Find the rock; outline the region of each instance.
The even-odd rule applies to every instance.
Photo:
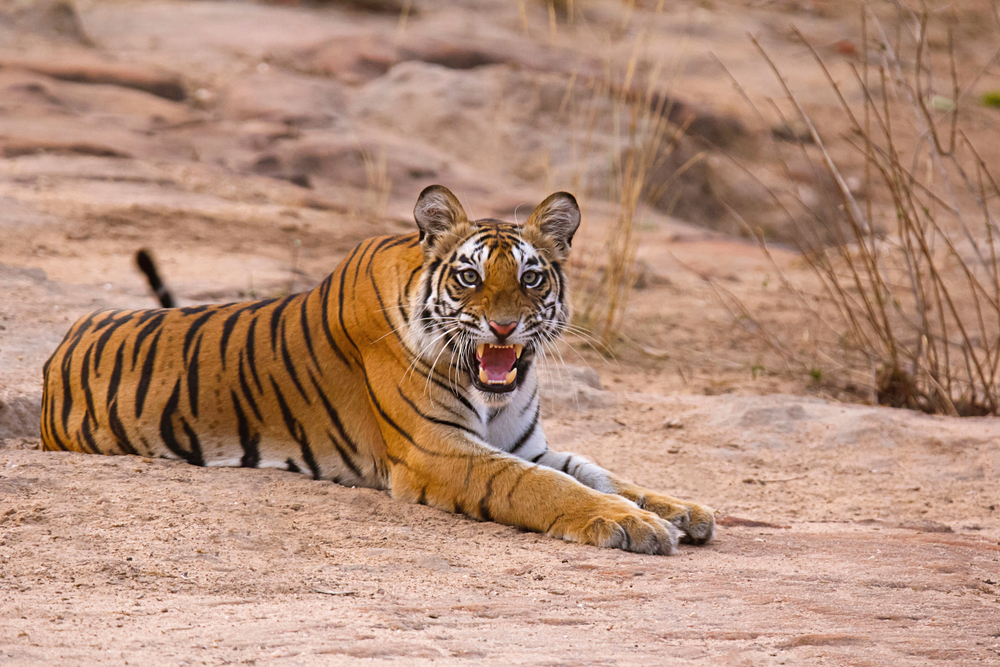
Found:
[[[199,117],[187,106],[139,90],[104,84],[82,84],[58,80],[36,73],[23,70],[5,69],[0,71],[0,107],[5,115],[37,118],[41,116],[60,117],[67,123],[75,123],[77,118],[86,117],[91,125],[107,124],[143,132],[190,122]]]
[[[847,646],[871,643],[871,639],[867,637],[863,636],[843,634],[810,634],[795,637],[784,643],[778,646],[784,649],[806,646]]]
[[[341,38],[308,48],[292,55],[290,59],[299,69],[330,77],[335,77],[346,83],[357,84],[369,82],[385,74],[399,59],[397,48],[384,37],[368,34]]]
[[[722,113],[704,106],[692,104],[662,93],[651,95],[651,111],[661,113],[672,123],[685,131],[687,135],[699,139],[709,147],[730,149],[741,143],[755,143],[755,140],[741,119],[735,116]],[[635,95],[645,95],[640,90]]]
[[[40,433],[41,396],[19,396],[11,398],[0,399],[0,440],[22,437],[38,437]]]
[[[298,127],[326,127],[342,116],[346,108],[346,97],[342,85],[334,81],[290,73],[263,64],[256,72],[232,84],[222,97],[219,109],[226,118],[241,121],[251,120],[277,122]]]
[[[0,69],[24,69],[62,80],[93,84],[108,84],[142,90],[163,98],[179,102],[186,98],[186,93],[179,75],[151,66],[135,64],[123,64],[104,61],[89,53],[62,53],[48,57],[24,57],[9,53],[0,53]]]
[[[708,161],[706,152],[698,148],[692,140],[686,137],[680,137],[676,140],[668,142],[662,146],[652,168],[645,176],[644,198],[659,210],[680,219],[708,227],[715,228],[728,218],[724,201],[720,197],[715,183],[716,177]]]
[[[255,173],[309,184],[325,182],[341,187],[346,186],[365,190],[392,189],[396,194],[409,192],[415,197],[419,190],[432,182],[443,181],[456,182],[456,176],[445,158],[421,147],[415,142],[374,135],[343,135],[323,132],[308,134],[297,140],[285,141],[270,150],[259,154],[249,169]]]
[[[954,531],[951,526],[933,520],[923,519],[923,520],[901,523],[898,527],[904,529],[912,530],[925,533],[953,533]]]
[[[451,69],[465,70],[485,66],[512,62],[511,53],[492,48],[457,42],[453,40],[444,40],[425,36],[410,39],[399,48],[398,61],[415,60],[442,66]]]
[[[602,390],[598,374],[593,369],[559,364],[551,368],[539,369],[539,391],[545,412],[549,413],[561,410],[584,411],[607,408],[616,404],[619,398],[611,392]]]
[[[316,0],[316,4],[323,5],[337,5],[360,11],[382,14],[391,14],[398,15],[405,12],[412,15],[417,13],[417,9],[412,2],[405,0]],[[272,2],[276,1],[282,4],[298,4],[298,0],[271,0]]]
[[[184,146],[176,143],[165,144],[113,124],[101,125],[89,124],[71,117],[11,118],[0,116],[0,152],[5,158],[46,152],[116,158],[137,157],[161,157],[181,155],[185,153]]]
[[[87,35],[74,5],[66,0],[37,0],[31,2],[17,3],[18,7],[13,10],[0,10],[0,24],[8,22],[20,36],[26,33],[47,39],[68,42],[90,47],[94,45],[92,39]]]

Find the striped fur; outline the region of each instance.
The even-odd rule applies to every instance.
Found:
[[[549,450],[541,427],[535,359],[545,344],[557,338],[569,316],[564,268],[579,215],[575,200],[565,192],[550,196],[521,227],[493,220],[469,221],[452,193],[434,185],[423,192],[414,211],[420,234],[378,237],[361,243],[316,289],[282,298],[245,303],[164,309],[98,311],[76,322],[45,366],[41,432],[44,449],[178,458],[204,466],[276,467],[346,484],[390,490],[394,497],[579,542],[645,553],[671,553],[680,538],[699,544],[713,537],[713,514],[703,507],[662,496],[622,481],[582,457]],[[506,384],[477,382],[480,344],[519,346],[515,379]]]

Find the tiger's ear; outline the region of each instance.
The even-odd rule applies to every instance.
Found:
[[[581,216],[577,202],[573,195],[566,192],[556,192],[545,199],[533,212],[525,224],[526,228],[532,228],[555,241],[558,248],[563,254],[568,253],[573,236],[579,227]]]
[[[424,189],[419,196],[414,209],[414,217],[420,231],[420,241],[427,248],[434,246],[436,241],[443,235],[457,232],[458,227],[468,224],[466,214],[460,203],[453,193],[445,187],[440,185],[433,185]]]

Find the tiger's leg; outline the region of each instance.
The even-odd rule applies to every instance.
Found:
[[[599,492],[567,476],[542,466],[534,465],[507,454],[468,442],[445,446],[440,441],[429,458],[411,451],[409,456],[390,462],[392,497],[431,506],[480,519],[519,527],[570,541],[608,548],[616,548],[639,553],[669,555],[674,552],[682,533],[673,524],[619,496]]]
[[[617,494],[633,502],[641,508],[654,513],[669,521],[683,532],[682,543],[703,544],[714,538],[714,516],[711,510],[700,505],[672,498],[626,482],[580,455],[553,451],[546,447],[543,452],[533,455],[529,460],[540,465],[555,469],[570,475],[589,487],[601,492]]]

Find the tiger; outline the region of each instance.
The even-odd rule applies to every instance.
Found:
[[[221,305],[92,312],[75,323],[44,366],[41,436],[44,450],[181,459],[195,465],[285,469],[343,485],[380,489],[399,499],[579,543],[645,554],[674,554],[679,542],[704,545],[714,537],[714,514],[709,508],[662,495],[625,481],[582,456],[550,450],[543,432],[536,360],[565,330],[571,317],[566,272],[571,242],[582,218],[576,199],[566,191],[549,195],[521,225],[488,218],[470,221],[455,194],[438,184],[421,191],[413,212],[418,231],[362,241],[315,289],[283,297]]]

